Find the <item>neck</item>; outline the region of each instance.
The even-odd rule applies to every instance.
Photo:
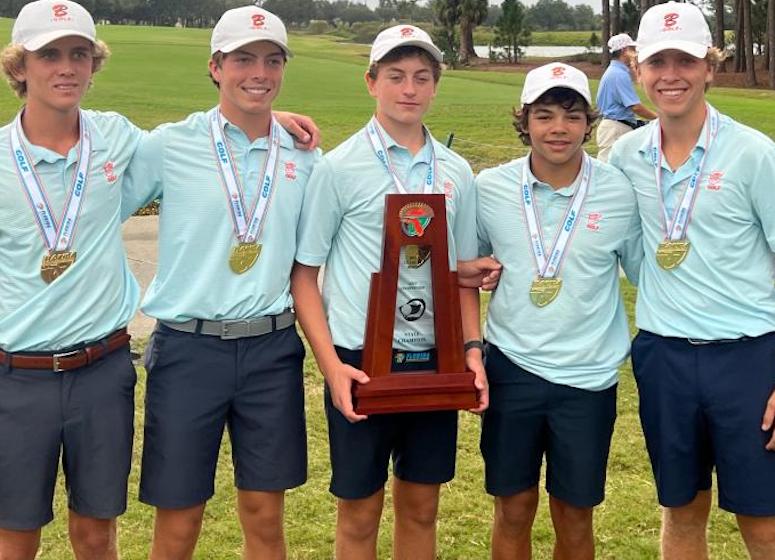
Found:
[[[259,138],[269,136],[272,117],[271,111],[267,111],[259,114],[249,114],[235,110],[228,105],[220,104],[220,110],[223,116],[232,124],[240,128],[248,137],[251,142]]]
[[[376,115],[377,120],[383,128],[391,137],[395,141],[402,146],[406,147],[413,156],[420,151],[425,144],[426,140],[422,123],[421,121],[409,124],[401,123],[386,117],[378,111]]]
[[[65,112],[58,111],[38,105],[33,102],[27,104],[22,115],[21,124],[27,139],[31,144],[44,147],[65,156],[72,147],[76,145],[80,138],[79,121],[79,111],[77,107]]]
[[[676,169],[687,160],[697,143],[706,119],[706,108],[704,102],[688,114],[677,117],[659,115],[659,121],[661,128],[663,154],[672,169]]]
[[[583,151],[579,150],[569,161],[561,164],[555,164],[532,152],[529,159],[530,169],[534,177],[540,181],[549,184],[553,190],[558,190],[570,186],[575,180],[579,173],[583,159]]]

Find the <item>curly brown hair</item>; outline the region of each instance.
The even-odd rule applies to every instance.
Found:
[[[521,109],[512,108],[512,115],[513,119],[512,124],[524,145],[531,146],[530,137],[528,131],[528,124],[529,114],[532,107],[537,104],[546,105],[559,105],[567,111],[578,106],[582,106],[585,112],[588,126],[588,130],[584,137],[584,144],[590,139],[591,135],[592,129],[599,119],[599,113],[577,92],[571,89],[563,87],[556,87],[548,90],[532,103],[523,105]]]

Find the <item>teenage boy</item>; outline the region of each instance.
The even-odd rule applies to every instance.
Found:
[[[486,327],[486,365],[490,386],[490,406],[484,415],[481,444],[486,473],[486,490],[496,498],[491,557],[499,559],[531,558],[531,529],[539,498],[538,484],[543,456],[547,462],[546,483],[556,538],[554,558],[581,560],[594,558],[593,508],[603,501],[607,462],[616,413],[617,371],[629,352],[628,324],[619,288],[620,263],[631,280],[637,278],[642,252],[635,196],[622,172],[587,155],[582,146],[589,139],[596,116],[591,107],[588,80],[581,71],[561,63],[551,63],[527,73],[514,125],[522,141],[530,147],[530,155],[482,172],[476,177],[480,254],[492,255],[504,266],[499,285],[489,304]]]
[[[148,377],[140,501],[157,507],[151,559],[190,559],[197,541],[207,500],[213,495],[216,467],[224,426],[230,434],[245,558],[285,559],[283,527],[284,491],[307,480],[303,376],[304,347],[296,331],[290,292],[290,274],[296,249],[296,229],[308,178],[318,153],[295,150],[292,137],[273,120],[272,103],[280,92],[287,58],[292,56],[282,20],[261,8],[249,6],[225,11],[212,32],[209,71],[219,93],[219,105],[206,112],[194,113],[182,122],[160,126],[142,142],[129,172],[124,203],[125,216],[154,198],[161,198],[158,267],[141,309],[159,321],[146,354]]]
[[[596,130],[596,140],[599,150],[596,158],[604,162],[608,161],[609,152],[617,139],[639,126],[638,117],[650,120],[657,117],[652,111],[642,105],[634,87],[630,65],[635,55],[635,43],[628,34],[622,33],[609,38],[608,47],[611,52],[611,62],[601,78],[596,100],[597,108],[602,118]]]
[[[380,268],[385,194],[409,192],[445,193],[450,245],[450,264],[476,257],[475,208],[472,171],[465,161],[433,138],[422,122],[439,85],[441,53],[424,30],[403,24],[380,32],[371,48],[370,65],[365,78],[370,95],[376,99],[376,114],[365,127],[324,157],[316,167],[303,208],[292,288],[298,315],[326,381],[325,397],[332,465],[331,492],[339,498],[335,556],[340,560],[376,558],[376,544],[390,456],[394,462],[393,498],[395,513],[394,559],[435,559],[435,529],[440,484],[453,478],[456,452],[457,413],[453,411],[365,416],[354,413],[351,394],[352,383],[368,383],[368,375],[360,369],[371,274]],[[394,370],[421,370],[434,368],[433,304],[430,292],[430,264],[414,264],[414,269],[402,264],[399,279],[399,309],[396,314]],[[476,388],[480,390],[478,412],[487,406],[487,387],[482,365],[477,289],[460,288],[464,336],[471,342],[466,353],[467,366],[476,373]],[[322,298],[316,282],[320,265],[326,264]],[[408,364],[400,365],[402,355]]]
[[[121,190],[125,169],[136,148],[142,132],[118,114],[81,110],[79,105],[94,76],[110,54],[105,44],[97,39],[93,19],[83,7],[67,0],[41,0],[24,5],[13,26],[12,43],[2,51],[3,70],[12,88],[26,104],[14,120],[0,130],[0,144],[3,156],[0,172],[0,559],[34,559],[39,544],[41,527],[53,520],[52,501],[61,454],[68,496],[70,538],[76,558],[116,559],[115,518],[125,510],[127,483],[132,452],[135,373],[130,357],[126,326],[136,310],[140,291],[129,269],[123,249],[120,224]]]
[[[719,507],[736,514],[739,527],[752,559],[775,558],[775,439],[773,428],[775,409],[775,294],[772,252],[775,248],[775,200],[770,179],[775,175],[775,145],[769,138],[721,114],[707,103],[705,93],[713,79],[720,52],[712,47],[710,31],[701,11],[693,5],[670,2],[648,10],[641,21],[638,36],[638,78],[657,111],[659,120],[622,138],[615,146],[610,161],[628,176],[636,193],[642,222],[645,254],[635,318],[640,331],[632,345],[632,361],[640,395],[640,414],[663,513],[662,552],[665,559],[707,558],[706,527],[711,501],[711,472],[716,467]]]

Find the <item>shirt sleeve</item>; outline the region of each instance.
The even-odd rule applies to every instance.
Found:
[[[612,85],[614,90],[614,96],[626,107],[631,107],[641,102],[640,101],[629,74],[621,73],[616,75]]]
[[[163,137],[160,130],[157,129],[150,133],[144,133],[140,139],[137,149],[127,169],[122,186],[122,205],[121,212],[123,222],[141,208],[162,196],[162,185],[164,154],[164,148]]]
[[[621,265],[628,279],[633,285],[637,286],[639,281],[639,275],[641,266],[644,256],[644,252],[642,238],[642,230],[637,201],[633,192],[633,209],[631,219],[622,241],[619,251],[619,256]],[[628,183],[627,188],[632,188]]]
[[[775,194],[773,190],[771,181],[761,179],[775,177],[775,145],[770,144],[762,153],[761,158],[751,177],[751,200],[754,212],[759,221],[770,250],[775,252]]]
[[[481,186],[481,174],[475,179],[474,188],[476,195],[476,203],[477,207],[476,218],[477,229],[478,249],[479,256],[488,256],[492,255],[492,247],[487,227],[486,226],[487,220],[484,214],[484,210],[482,205]]]
[[[464,178],[464,183],[461,187],[457,213],[453,229],[453,233],[455,240],[456,254],[456,258],[462,261],[474,259],[477,255],[476,224],[476,198],[473,173],[470,168],[466,166]]]
[[[337,184],[334,170],[330,161],[326,158],[322,158],[316,164],[307,185],[297,230],[298,245],[297,246],[296,261],[306,266],[322,266],[326,261],[330,252],[333,240],[339,228],[343,215],[342,207],[337,191]]]

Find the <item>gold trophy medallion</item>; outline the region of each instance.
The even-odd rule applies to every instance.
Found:
[[[430,257],[431,253],[429,247],[416,245],[405,245],[405,257],[406,263],[409,268],[420,268]]]
[[[690,241],[685,240],[670,241],[666,240],[660,243],[657,249],[656,256],[656,260],[660,267],[666,270],[671,270],[676,268],[681,264],[688,254],[690,247]]]
[[[538,307],[543,307],[550,304],[556,298],[560,291],[562,283],[562,280],[558,278],[547,278],[539,277],[532,282],[530,290],[530,299],[532,303]]]
[[[41,265],[41,278],[47,283],[51,283],[65,272],[76,260],[76,252],[70,251],[53,251],[44,256]]]
[[[260,254],[262,246],[257,243],[246,243],[240,242],[238,245],[233,247],[229,259],[229,265],[232,271],[237,274],[242,274],[251,268],[256,262]]]

